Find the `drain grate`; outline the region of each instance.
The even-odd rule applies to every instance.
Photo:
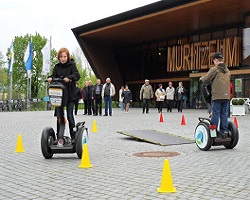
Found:
[[[153,151],[151,152],[146,152],[134,153],[133,156],[142,157],[171,157],[178,156],[181,154],[177,152],[173,152],[157,151]]]

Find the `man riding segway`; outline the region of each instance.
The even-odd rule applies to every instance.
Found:
[[[219,128],[218,133],[223,139],[228,137],[228,120],[227,116],[228,110],[227,112],[229,102],[230,100],[230,73],[225,63],[224,62],[224,58],[222,54],[223,53],[218,52],[213,55],[213,62],[215,66],[211,68],[205,76],[200,78],[201,81],[205,84],[211,83],[212,101],[212,116],[211,118],[212,124],[216,126],[216,128]],[[220,120],[220,127],[218,127],[219,122]]]
[[[228,111],[228,106],[230,98],[230,73],[225,63],[223,62],[224,60],[222,53],[218,52],[213,55],[213,62],[215,66],[211,68],[205,76],[199,79],[203,82],[202,87],[202,94],[204,99],[207,103],[211,103],[212,99],[212,115],[211,119],[199,117],[199,122],[195,130],[195,140],[197,147],[201,150],[205,151],[209,150],[212,145],[215,146],[222,145],[229,149],[233,149],[237,145],[239,138],[239,134],[238,130],[233,122],[229,121],[227,117]],[[211,88],[207,85],[211,84]],[[210,94],[210,89],[212,90]],[[211,99],[209,98],[211,94]],[[220,126],[218,126],[220,121]]]

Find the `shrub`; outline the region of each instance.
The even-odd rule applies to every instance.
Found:
[[[232,101],[232,105],[238,105],[238,99],[233,99]]]
[[[245,101],[244,99],[238,99],[238,105],[243,105]]]
[[[232,105],[243,105],[245,101],[244,99],[233,99],[232,101]]]

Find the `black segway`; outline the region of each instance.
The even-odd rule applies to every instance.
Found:
[[[212,146],[218,146],[222,145],[228,149],[232,149],[238,144],[239,136],[239,132],[234,123],[230,121],[228,121],[228,135],[226,138],[222,137],[217,133],[216,128],[212,123],[210,119],[208,118],[203,118],[199,117],[199,122],[195,130],[194,136],[197,147],[201,150],[205,151],[209,150]],[[211,87],[210,87],[206,85],[202,84],[201,88],[203,97],[206,102],[211,102]]]
[[[64,118],[59,118],[59,127],[60,125],[58,137],[57,139],[53,127],[44,127],[41,138],[41,148],[43,156],[47,159],[52,158],[53,154],[72,153],[76,153],[80,159],[82,156],[82,148],[84,143],[87,143],[88,139],[88,129],[84,126],[85,122],[81,122],[77,123],[75,129],[76,133],[75,138],[75,142],[72,142],[70,138],[64,135],[66,119]],[[51,105],[56,107],[64,107],[67,102],[67,91],[65,87],[61,82],[64,81],[62,78],[54,78],[52,83],[49,84],[48,89],[48,93]]]

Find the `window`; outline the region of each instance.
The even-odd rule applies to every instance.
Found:
[[[238,29],[236,28],[232,29],[230,29],[225,31],[225,38],[235,37],[238,36]]]
[[[223,39],[223,35],[224,37],[223,31],[216,31],[218,32],[213,32],[212,37],[212,39]]]

